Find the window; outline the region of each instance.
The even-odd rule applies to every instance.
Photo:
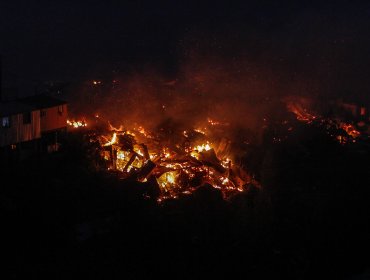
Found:
[[[1,127],[5,128],[9,128],[10,126],[10,117],[2,117],[1,120]]]
[[[25,112],[27,113],[23,113],[23,124],[30,124],[31,122],[31,112]]]
[[[40,113],[40,117],[45,117],[46,115],[46,110],[41,110]]]
[[[59,115],[62,115],[63,113],[63,105],[59,105],[58,107],[58,111]]]

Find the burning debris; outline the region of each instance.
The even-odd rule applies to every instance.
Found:
[[[83,119],[81,120],[67,120],[67,125],[74,128],[85,127],[87,126],[87,124],[85,120]]]
[[[301,104],[293,102],[288,102],[287,105],[287,107],[289,111],[294,113],[299,121],[303,121],[309,123],[314,122],[312,121],[316,120],[317,116],[314,115],[306,111],[308,110],[301,105]]]
[[[326,118],[312,112],[308,112],[308,110],[303,105],[298,102],[289,101],[287,104],[287,109],[296,115],[297,120],[304,122],[308,124],[316,124],[324,127],[330,135],[338,140],[340,144],[346,144],[352,142],[352,143],[356,142],[356,138],[360,136],[361,134],[355,127],[354,125],[343,121]]]
[[[89,120],[89,129],[93,133],[86,133],[89,142],[94,144],[95,168],[112,171],[124,180],[139,182],[153,190],[148,196],[159,201],[170,198],[176,198],[180,196],[190,194],[201,185],[208,184],[221,191],[224,197],[228,198],[234,194],[248,190],[250,186],[261,186],[243,166],[244,153],[252,138],[246,138],[244,131],[235,130],[232,139],[238,139],[234,143],[229,140],[225,132],[234,129],[234,123],[226,118],[215,119],[215,117],[202,118],[202,122],[198,119],[193,121],[194,127],[176,123],[161,115],[161,120],[166,120],[155,126],[151,120],[144,122],[145,127],[132,121],[136,119],[149,120],[140,116],[133,118],[128,117],[125,124],[118,127],[113,126],[108,120],[109,113],[99,114]],[[355,126],[346,122],[329,119],[314,113],[310,102],[302,102],[298,99],[287,100],[287,109],[295,115],[297,120],[320,128],[342,144],[355,142],[360,133]],[[294,131],[295,125],[284,116],[283,122],[279,117],[276,123],[264,117],[260,124],[265,138],[273,144],[278,144],[287,140]],[[85,120],[77,121],[67,121],[70,126],[75,128],[88,126]]]
[[[352,137],[353,138],[357,138],[361,133],[355,129],[355,128],[352,124],[344,123],[340,123],[340,128],[344,130],[347,134],[347,135]]]
[[[250,184],[259,185],[247,172],[233,162],[230,155],[231,143],[225,137],[221,139],[214,139],[198,129],[189,129],[182,131],[175,131],[161,127],[157,132],[149,132],[140,125],[131,129],[126,129],[122,127],[116,128],[109,124],[109,129],[104,133],[94,133],[90,135],[90,142],[99,143],[100,155],[104,160],[106,169],[117,172],[122,179],[152,184],[159,190],[158,201],[170,198],[174,198],[192,193],[199,186],[208,182],[214,187],[221,190],[225,198],[233,194],[244,191]],[[210,126],[217,126],[218,122],[214,121]],[[213,130],[209,127],[207,131]]]

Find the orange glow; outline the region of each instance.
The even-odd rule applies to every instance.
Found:
[[[87,123],[83,120],[77,120],[79,121],[71,120],[67,120],[67,125],[74,127],[74,128],[85,127],[87,126]]]
[[[115,133],[113,133],[112,139],[108,142],[103,145],[106,146],[110,146],[116,143],[117,139],[117,134]]]
[[[105,168],[121,172],[121,178],[133,178],[138,177],[137,181],[150,183],[149,176],[154,176],[160,189],[160,194],[156,201],[160,202],[170,198],[175,199],[181,194],[185,195],[190,194],[199,186],[207,182],[219,189],[225,197],[243,190],[243,186],[247,181],[245,178],[241,179],[238,174],[234,174],[232,179],[229,172],[233,165],[231,160],[225,149],[218,149],[223,153],[218,155],[212,141],[197,142],[191,143],[191,141],[198,141],[189,136],[194,135],[195,129],[188,129],[183,131],[179,131],[179,136],[185,136],[187,139],[186,144],[180,142],[185,137],[174,137],[174,139],[180,139],[179,143],[161,142],[159,136],[141,126],[137,126],[130,130],[124,129],[121,125],[118,129],[110,125],[110,128],[113,133],[106,136],[93,134],[92,137],[97,137],[103,148],[111,146],[111,149],[103,149],[101,154],[106,163]],[[209,153],[205,152],[213,151]]]
[[[307,123],[311,123],[316,120],[322,125],[326,125],[326,129],[334,128],[336,129],[340,128],[344,130],[347,135],[334,135],[330,132],[327,133],[334,137],[335,137],[340,144],[347,144],[351,142],[353,143],[357,141],[353,140],[361,135],[361,134],[355,127],[354,125],[343,122],[338,123],[329,119],[325,119],[319,116],[315,116],[313,113],[309,113],[302,105],[297,102],[288,102],[287,105],[288,110],[295,114],[297,118],[297,120],[302,121]],[[360,114],[365,114],[366,112],[365,108],[361,108]],[[281,142],[281,139],[274,139],[274,142]],[[287,131],[291,131],[294,129],[290,126]]]
[[[340,127],[350,136],[354,138],[359,137],[361,133],[355,129],[355,127],[353,125],[345,123],[341,123]]]
[[[301,121],[310,122],[311,122],[317,118],[317,116],[316,116],[311,113],[307,112],[307,109],[303,108],[300,104],[291,102],[290,101],[287,105],[288,110],[296,115],[297,119]]]
[[[197,150],[199,152],[207,151],[211,149],[211,147],[209,143],[204,144],[200,145],[199,145],[194,148],[194,150]]]
[[[203,144],[202,144],[194,147],[191,152],[190,155],[195,158],[198,159],[199,159],[199,153],[203,153],[202,152],[211,150],[212,148],[208,142]]]

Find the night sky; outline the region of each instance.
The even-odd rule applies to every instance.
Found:
[[[295,4],[276,1],[244,1],[238,4],[211,2],[179,1],[0,1],[0,52],[3,59],[3,75],[4,87],[16,87],[24,91],[38,83],[46,81],[80,81],[113,72],[126,73],[143,68],[155,68],[169,76],[175,76],[188,60],[221,58],[223,65],[238,61],[243,61],[238,67],[245,68],[250,64],[260,66],[273,74],[283,84],[293,84],[301,90],[310,86],[309,92],[331,94],[347,93],[364,97],[370,89],[368,78],[370,59],[370,3],[347,1],[334,1],[323,3],[310,1],[306,2],[299,1]],[[263,69],[258,74],[263,76]]]

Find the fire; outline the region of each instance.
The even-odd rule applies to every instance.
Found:
[[[146,136],[148,135],[148,134],[145,129],[141,126],[139,126],[137,130],[138,131],[142,134]]]
[[[359,137],[361,134],[355,127],[354,125],[345,122],[339,121],[341,122],[334,121],[330,119],[326,119],[320,116],[317,116],[303,108],[301,104],[292,102],[288,102],[287,105],[288,110],[295,114],[298,120],[310,124],[316,121],[317,125],[322,126],[320,127],[325,127],[330,135],[336,139],[340,144],[346,144],[351,142],[354,143],[356,142],[355,138]],[[347,135],[333,135],[332,131],[333,129],[338,131],[343,130]],[[287,131],[291,131],[294,129],[290,126]],[[282,140],[278,139],[274,142],[279,142]]]
[[[206,135],[206,128],[201,129],[203,128],[197,128],[193,130],[204,135]]]
[[[171,156],[171,155],[168,149],[164,148],[163,148],[162,152],[162,156],[165,158],[170,158]]]
[[[200,145],[199,145],[194,148],[194,150],[197,150],[199,152],[207,151],[211,149],[211,147],[209,143],[204,144]]]
[[[355,129],[355,127],[353,125],[345,123],[341,123],[340,126],[348,135],[354,138],[357,138],[361,133]]]
[[[199,186],[207,182],[220,189],[225,197],[243,190],[245,185],[252,180],[247,175],[238,171],[240,167],[233,165],[228,153],[229,145],[227,140],[199,142],[199,138],[193,138],[197,133],[194,128],[182,131],[167,142],[162,143],[160,135],[161,131],[156,133],[150,132],[141,126],[134,127],[131,131],[121,126],[116,128],[109,124],[111,134],[106,136],[93,134],[90,137],[96,137],[101,146],[101,155],[107,164],[104,168],[120,172],[122,178],[133,178],[138,181],[150,183],[157,182],[160,193],[156,200],[161,201],[170,198],[177,198],[180,194],[188,195]],[[207,137],[204,133],[202,137]]]
[[[209,143],[208,142],[203,144],[202,144],[194,147],[191,152],[190,155],[195,158],[198,159],[200,158],[200,153],[205,152],[203,151],[208,151],[212,149]]]
[[[303,108],[301,105],[297,103],[289,102],[287,105],[288,110],[295,114],[298,120],[307,122],[311,122],[318,118],[316,116],[311,113],[307,112],[307,109]]]
[[[176,183],[177,172],[175,171],[170,171],[172,172],[167,172],[160,176],[157,180],[157,181],[161,187],[166,189],[169,188],[173,187]]]
[[[87,125],[87,124],[85,120],[81,120],[75,121],[77,120],[67,120],[67,125],[68,125],[75,128],[84,127],[88,126]]]
[[[117,133],[113,133],[112,139],[108,142],[103,145],[105,146],[110,146],[116,143],[117,139]]]

